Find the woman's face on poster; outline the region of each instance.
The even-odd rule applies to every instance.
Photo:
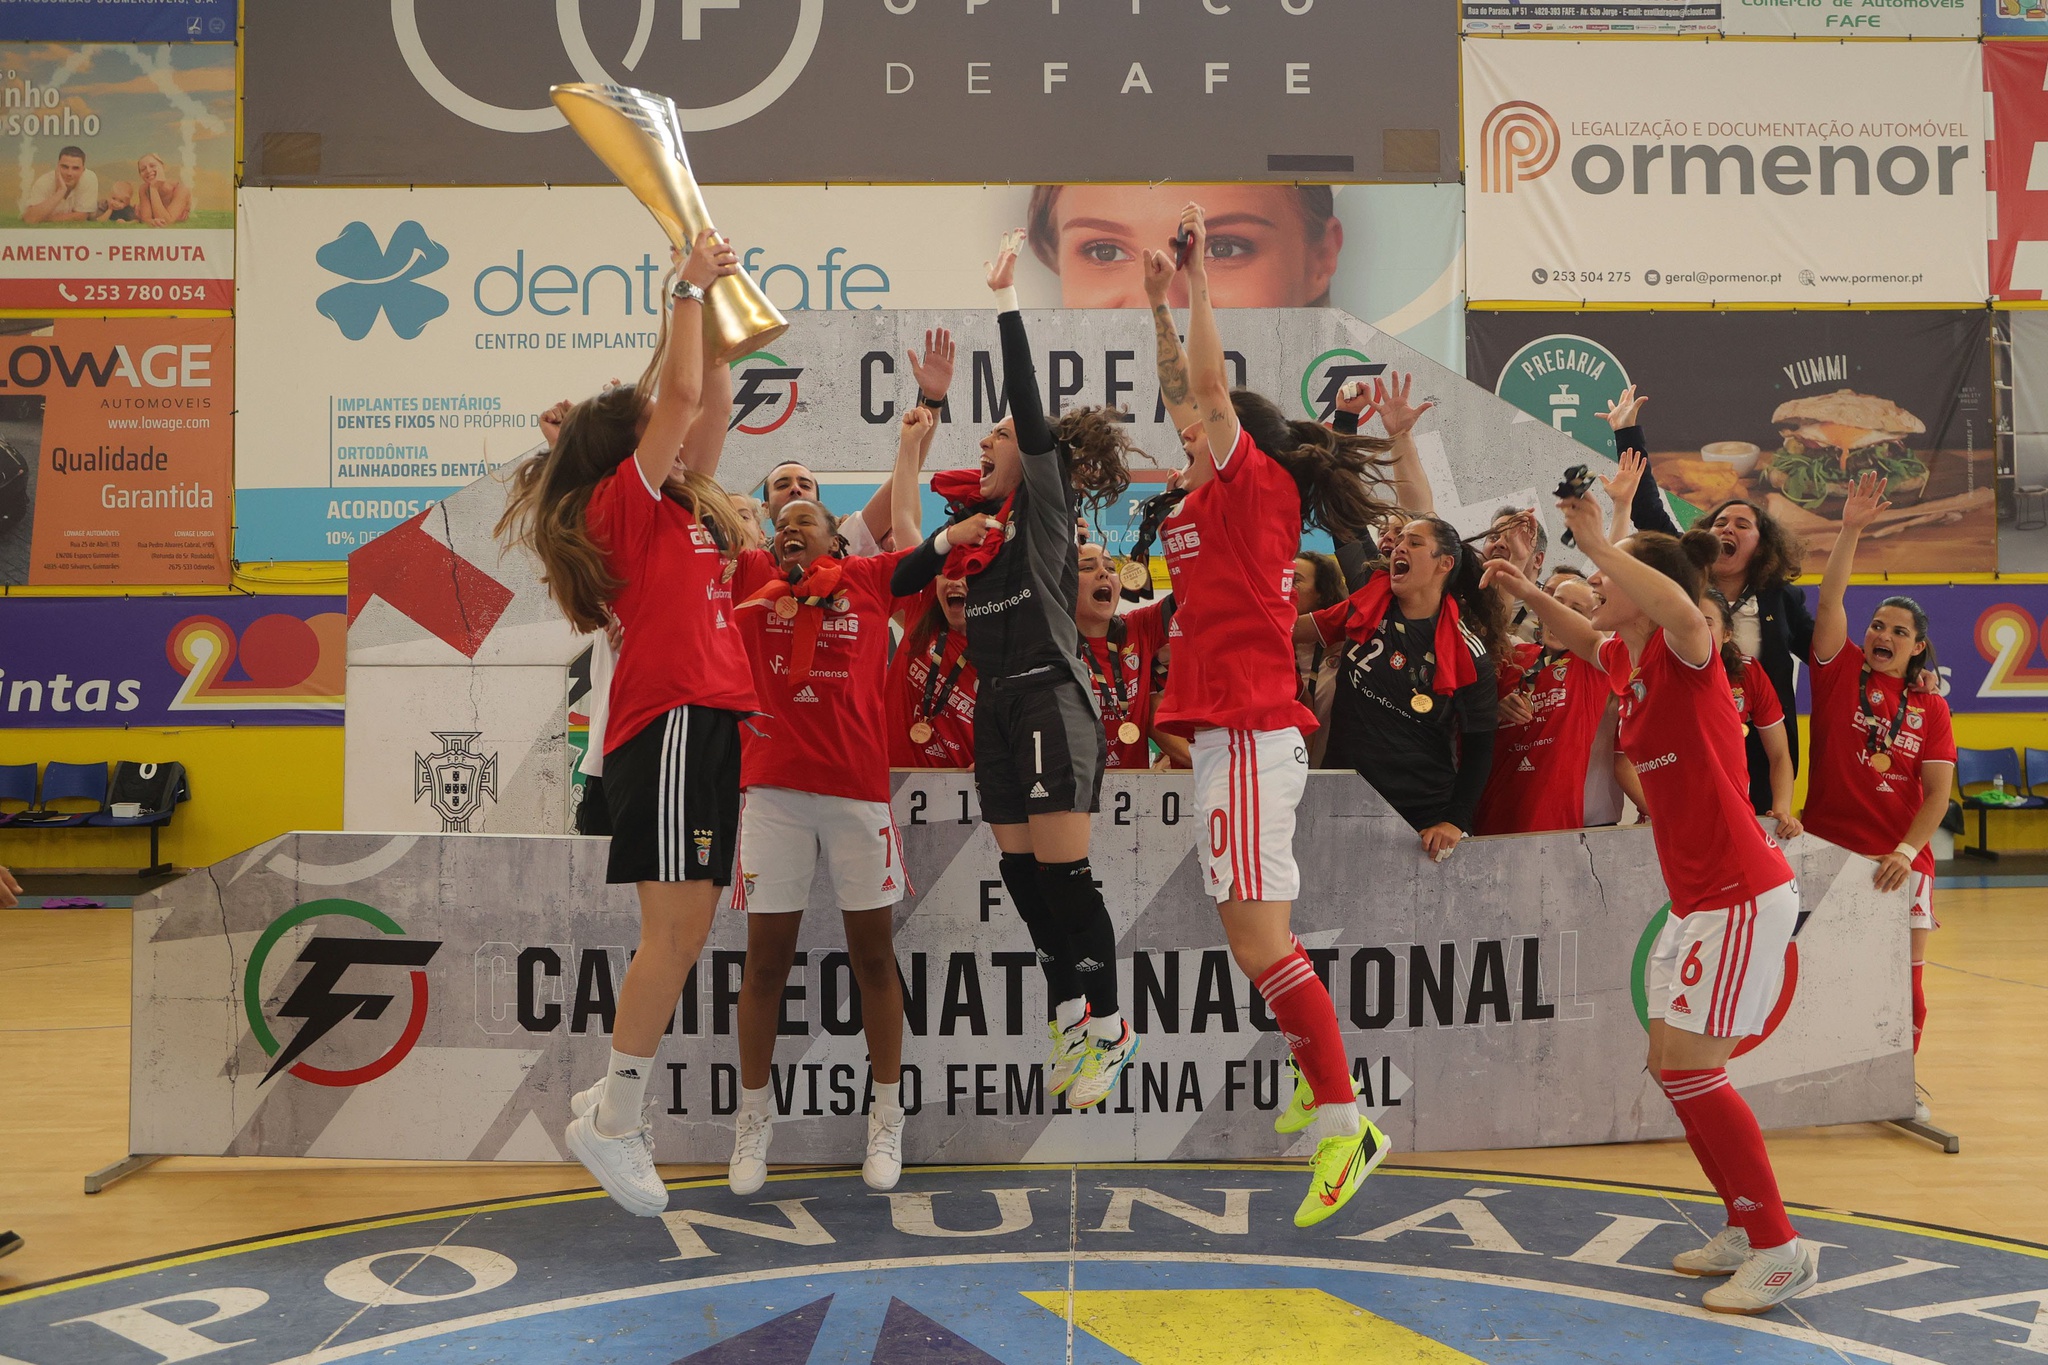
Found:
[[[1288,185],[1211,185],[1159,188],[1125,185],[1070,185],[1062,187],[1052,213],[1063,306],[1070,308],[1147,308],[1142,282],[1141,253],[1147,249],[1166,249],[1178,231],[1182,205],[1191,196],[1205,207],[1208,226],[1208,268],[1213,302],[1219,307],[1296,307],[1324,303],[1342,250],[1342,225],[1334,218],[1312,223],[1304,217],[1300,192]],[[1168,296],[1173,307],[1186,306],[1186,277],[1177,277]]]

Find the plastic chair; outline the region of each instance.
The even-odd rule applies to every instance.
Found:
[[[2028,748],[2024,751],[2025,767],[2028,783],[2026,791],[2029,796],[2048,799],[2048,750]]]
[[[36,816],[29,820],[17,819],[16,823],[31,823],[42,828],[64,828],[82,825],[105,807],[107,792],[107,769],[104,763],[78,764],[53,761],[46,765],[43,775],[40,805],[36,809]],[[54,804],[61,800],[85,801],[91,803],[91,809],[84,812],[59,812]]]
[[[1973,786],[1989,787],[2002,776],[2008,791],[2017,794],[2024,792],[2019,752],[2015,749],[1978,749],[1958,748],[1955,780],[1961,807],[1978,813],[1978,836],[1975,846],[1959,846],[1957,852],[1961,856],[1997,861],[2000,855],[1988,849],[1988,813],[1993,809],[2003,810],[2009,807],[1984,804],[1978,796],[1969,794],[1968,789]]]
[[[35,806],[37,790],[37,764],[0,765],[0,803],[20,802],[26,810]],[[0,826],[12,823],[14,815],[0,808]],[[2048,768],[2044,768],[2044,775],[2048,775]]]
[[[130,817],[115,816],[110,809],[90,816],[85,823],[94,827],[117,828],[147,827],[150,832],[150,865],[138,870],[138,875],[146,877],[166,874],[172,869],[159,856],[159,831],[170,822],[177,803],[191,799],[183,765],[175,762],[147,763],[120,761],[115,766],[109,805],[135,802],[143,806],[142,814]]]

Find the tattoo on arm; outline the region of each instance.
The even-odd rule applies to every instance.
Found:
[[[1189,401],[1190,379],[1186,360],[1178,339],[1170,311],[1163,304],[1154,307],[1153,312],[1158,343],[1156,364],[1165,401],[1172,406]]]

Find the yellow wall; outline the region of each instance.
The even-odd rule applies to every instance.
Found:
[[[292,829],[340,829],[342,812],[343,728],[333,727],[204,727],[180,729],[84,729],[0,730],[0,762],[179,761],[186,766],[192,795],[161,834],[162,857],[178,867],[204,867]],[[41,831],[0,826],[0,862],[16,868],[139,868],[149,861],[146,830]]]

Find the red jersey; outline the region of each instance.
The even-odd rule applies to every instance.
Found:
[[[973,727],[978,681],[976,670],[966,658],[964,632],[944,630],[920,646],[907,634],[890,662],[887,680],[887,724],[889,763],[894,768],[968,769],[974,765]],[[920,594],[895,601],[912,632],[935,599],[935,588],[927,588]],[[933,736],[921,746],[912,742],[910,729],[922,718],[933,727]]]
[[[608,571],[624,585],[609,605],[623,627],[622,643],[611,685],[605,743],[611,753],[650,723],[680,705],[702,706],[746,713],[757,709],[752,676],[739,633],[730,617],[732,599],[725,560],[709,532],[688,509],[649,485],[636,460],[630,457],[595,487],[586,510],[586,526],[604,550]]]
[[[1530,689],[1534,715],[1526,724],[1499,726],[1489,778],[1474,816],[1474,833],[1486,835],[1577,829],[1583,825],[1586,781],[1593,742],[1603,717],[1609,692],[1606,675],[1600,666],[1569,653],[1545,660],[1541,646],[1525,642],[1514,647],[1511,664],[1499,669],[1500,695]]]
[[[1315,716],[1299,701],[1292,630],[1297,615],[1292,591],[1301,530],[1301,500],[1294,480],[1241,429],[1229,456],[1215,460],[1216,474],[1182,500],[1161,528],[1176,607],[1169,635],[1174,657],[1157,719],[1160,729],[1186,738],[1207,727],[1260,731],[1294,728],[1306,736],[1316,728]]]
[[[1761,829],[1749,805],[1741,724],[1734,707],[1730,682],[1716,654],[1695,669],[1672,652],[1661,628],[1652,635],[1637,666],[1632,671],[1626,643],[1617,636],[1603,642],[1599,657],[1621,702],[1618,742],[1638,773],[1652,820],[1652,833],[1674,915],[1728,908],[1794,880],[1778,845]]]
[[[1165,598],[1113,619],[1109,636],[1101,638],[1082,637],[1090,653],[1089,664],[1108,743],[1107,768],[1147,770],[1151,761],[1146,735],[1150,728],[1154,660],[1165,643]],[[1127,744],[1120,736],[1125,722],[1138,726],[1138,737]]]
[[[1741,681],[1730,684],[1739,716],[1745,724],[1759,730],[1784,723],[1784,712],[1775,688],[1759,660],[1746,657]]]
[[[824,607],[809,677],[798,683],[788,670],[796,623],[761,605],[734,611],[751,660],[756,690],[764,713],[742,732],[742,787],[772,786],[863,801],[886,802],[890,797],[884,702],[890,617],[895,601],[888,584],[895,565],[909,551],[840,560],[841,576],[834,602]],[[736,604],[781,575],[771,555],[749,549],[740,555],[732,589]]]
[[[1904,692],[1903,680],[1873,673],[1859,689],[1864,657],[1860,649],[1846,644],[1831,660],[1813,665],[1807,803],[1800,816],[1808,829],[1818,836],[1866,857],[1882,857],[1903,839],[1924,798],[1922,765],[1929,761],[1955,764],[1957,757],[1948,704],[1932,693]],[[1895,719],[1899,726],[1888,750],[1891,765],[1882,773],[1872,766],[1867,743],[1873,715],[1881,739],[1892,736]],[[1905,708],[1903,719],[1898,713],[1903,693]],[[1868,696],[1859,704],[1859,690]]]

